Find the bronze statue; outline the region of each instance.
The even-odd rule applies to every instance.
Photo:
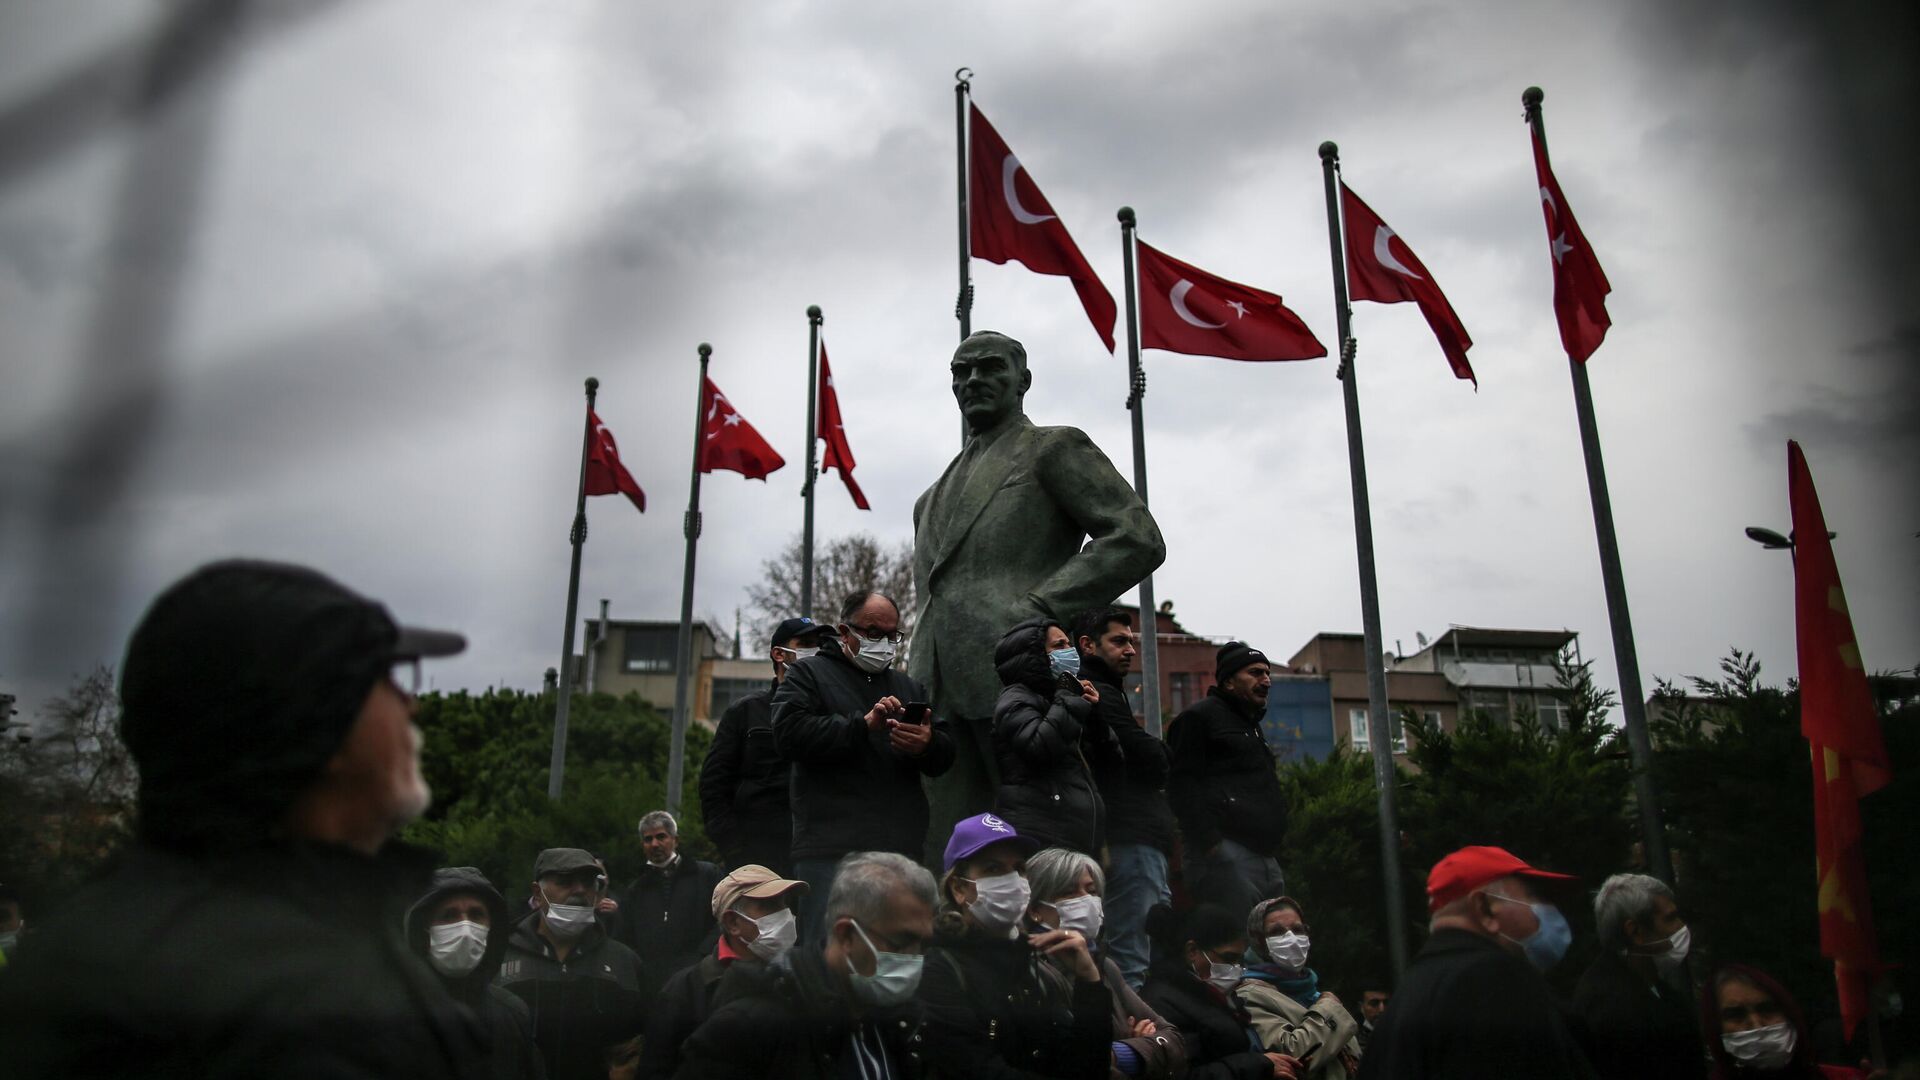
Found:
[[[1011,626],[1039,614],[1064,623],[1082,611],[1108,605],[1160,565],[1166,555],[1162,536],[1144,504],[1102,451],[1077,427],[1037,427],[1024,414],[1021,402],[1032,381],[1022,344],[998,332],[980,331],[965,338],[951,360],[952,389],[967,426],[966,446],[915,504],[914,576],[920,608],[909,661],[910,674],[928,687],[934,710],[951,722],[959,754],[952,770],[930,783],[932,817],[929,848],[939,853],[955,820],[991,809],[997,777],[990,736],[992,711],[1001,687],[993,662],[993,647]]]

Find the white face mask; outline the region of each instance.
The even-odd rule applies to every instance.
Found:
[[[546,897],[543,888],[541,896],[546,903],[543,919],[548,932],[555,938],[563,942],[575,942],[592,927],[596,921],[594,905],[575,905],[555,903]]]
[[[1268,953],[1274,963],[1286,968],[1301,969],[1305,967],[1310,952],[1310,940],[1307,934],[1290,931],[1281,934],[1267,937],[1266,942]]]
[[[968,879],[975,885],[975,899],[966,907],[975,922],[988,931],[1012,933],[1030,904],[1031,897],[1029,882],[1016,871],[978,879]]]
[[[1669,973],[1679,968],[1684,962],[1689,952],[1691,938],[1689,926],[1684,925],[1669,937],[1666,950],[1652,955],[1656,969],[1664,973]]]
[[[458,922],[429,927],[429,962],[442,975],[455,978],[467,975],[477,967],[484,955],[488,938],[488,927],[475,922],[463,920]]]
[[[1049,904],[1059,915],[1059,928],[1078,932],[1089,942],[1094,942],[1103,926],[1103,903],[1099,896],[1090,894]]]
[[[1208,983],[1224,991],[1229,991],[1244,978],[1245,970],[1242,964],[1223,964],[1209,959],[1209,973],[1206,979]]]
[[[884,1007],[903,1004],[913,997],[920,983],[924,962],[923,955],[894,953],[878,950],[857,922],[851,922],[852,926],[875,957],[876,967],[873,976],[863,975],[856,969],[850,954],[846,960],[849,972],[850,988],[853,996],[870,1005]]]
[[[852,659],[856,666],[870,673],[878,673],[890,667],[896,655],[897,647],[894,643],[888,640],[873,641],[857,634],[859,649]]]
[[[1797,1034],[1791,1023],[1783,1022],[1751,1030],[1723,1033],[1722,1039],[1723,1046],[1730,1055],[1741,1062],[1763,1070],[1780,1069],[1790,1062],[1797,1042]]]
[[[771,962],[790,950],[797,941],[797,920],[791,909],[782,909],[760,919],[753,919],[741,912],[742,917],[753,923],[759,934],[754,940],[746,943],[749,950],[762,961]]]

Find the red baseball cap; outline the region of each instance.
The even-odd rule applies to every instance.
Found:
[[[1574,876],[1544,871],[1534,868],[1502,848],[1489,846],[1468,846],[1447,855],[1434,865],[1428,876],[1427,893],[1430,912],[1435,911],[1499,879],[1510,876],[1520,876],[1542,881],[1575,881]]]

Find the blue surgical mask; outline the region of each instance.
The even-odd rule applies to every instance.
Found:
[[[1556,965],[1564,956],[1571,942],[1572,932],[1568,922],[1556,906],[1546,903],[1533,903],[1488,892],[1488,897],[1529,907],[1538,922],[1536,931],[1523,940],[1500,935],[1521,947],[1526,958],[1537,970],[1544,972]]]
[[[879,950],[855,920],[851,924],[876,959],[875,973],[870,976],[861,974],[853,964],[851,956],[847,956],[850,989],[854,997],[867,1004],[878,1007],[885,1007],[903,1004],[912,998],[918,989],[924,964],[924,956],[916,954],[901,954]]]
[[[1081,658],[1077,648],[1067,647],[1050,651],[1048,657],[1051,671],[1055,674],[1065,674],[1078,677],[1081,667]]]

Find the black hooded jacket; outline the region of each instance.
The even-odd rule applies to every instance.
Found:
[[[870,674],[847,659],[833,638],[822,641],[820,654],[792,663],[772,702],[772,722],[778,751],[791,761],[792,855],[793,859],[836,859],[852,851],[890,851],[918,859],[923,855],[930,813],[921,777],[943,775],[954,763],[956,748],[946,719],[933,715],[931,741],[917,758],[892,750],[888,730],[870,731],[863,718],[877,701],[890,695],[904,702],[928,700],[924,686],[894,667]]]
[[[465,976],[449,976],[436,972],[452,996],[477,1014],[492,1034],[492,1080],[541,1080],[547,1074],[534,1042],[531,1011],[520,998],[493,984],[507,950],[512,918],[503,897],[480,871],[469,866],[436,870],[431,889],[408,911],[403,928],[408,949],[431,966],[429,936],[433,909],[447,897],[460,893],[476,895],[486,903],[490,917],[488,939],[481,961]]]
[[[1038,618],[1017,624],[1001,640],[995,651],[996,669],[1004,688],[996,701],[992,740],[1001,778],[993,809],[1020,833],[1046,847],[1060,847],[1095,854],[1103,841],[1104,808],[1088,758],[1120,755],[1116,736],[1083,695],[1078,681],[1052,674],[1044,645],[1050,620]]]
[[[1088,754],[1095,781],[1105,805],[1107,841],[1111,844],[1146,844],[1171,855],[1176,837],[1175,821],[1165,790],[1169,776],[1170,754],[1165,742],[1146,731],[1134,718],[1131,704],[1121,684],[1123,680],[1104,662],[1083,652],[1081,674],[1101,696],[1094,709],[1114,735],[1117,753]]]
[[[400,932],[403,907],[426,886],[432,863],[422,852],[392,843],[375,858],[335,846],[293,842],[193,857],[143,844],[128,852],[110,871],[72,896],[0,978],[0,1071],[12,1080],[124,1077],[275,1078],[482,1077],[488,1068],[487,1033],[472,1012],[458,1004],[429,968],[406,950]]]
[[[1188,860],[1209,852],[1224,837],[1263,855],[1278,855],[1286,829],[1287,805],[1276,771],[1276,758],[1263,737],[1259,711],[1227,695],[1216,685],[1207,696],[1177,716],[1168,731],[1171,764],[1169,797],[1180,824]]]

